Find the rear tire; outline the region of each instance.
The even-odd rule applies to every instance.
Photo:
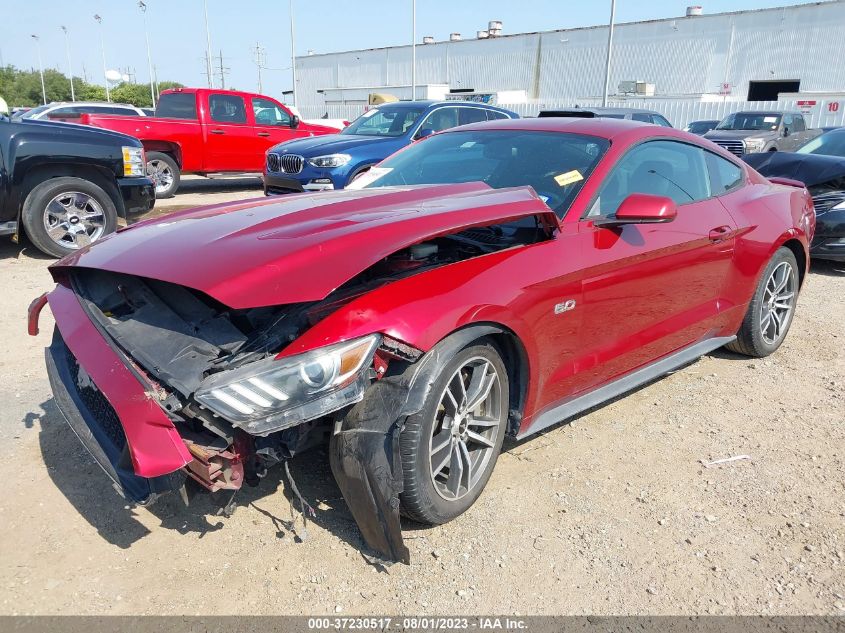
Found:
[[[40,251],[55,257],[63,257],[115,231],[117,226],[117,212],[113,201],[102,188],[90,181],[76,177],[56,177],[43,182],[35,187],[26,198],[22,211],[22,222],[27,236]]]
[[[729,350],[749,356],[761,358],[769,355],[779,348],[786,336],[793,320],[799,287],[798,265],[795,256],[789,248],[781,247],[775,253],[766,266],[761,276],[735,341],[726,346]]]
[[[509,399],[508,375],[500,354],[492,343],[480,340],[461,350],[441,369],[420,412],[408,418],[399,440],[405,487],[400,495],[401,513],[410,519],[427,524],[442,524],[454,519],[471,507],[483,490],[493,470],[502,445],[507,424]]]
[[[146,157],[147,162],[146,167],[147,175],[153,180],[155,187],[155,195],[156,199],[163,199],[173,197],[178,189],[180,182],[181,172],[178,165],[173,157],[168,154],[159,152],[147,152]]]

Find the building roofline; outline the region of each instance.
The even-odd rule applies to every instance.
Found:
[[[820,1],[771,7],[733,11],[693,16],[679,16],[646,20],[615,23],[614,28],[644,24],[653,24],[669,22],[680,20],[700,20],[719,17],[780,11],[787,9],[801,9],[826,5],[842,4],[845,0],[820,0]],[[516,33],[501,35],[487,39],[496,40],[525,36],[568,33],[608,28],[607,23],[589,26]],[[296,56],[296,60],[354,53],[361,53],[386,50],[399,50],[411,48],[409,44],[398,45],[336,51]],[[425,47],[433,47],[441,45],[460,45],[467,42],[480,41],[476,38],[456,41],[444,40],[428,44],[420,43],[416,46]]]

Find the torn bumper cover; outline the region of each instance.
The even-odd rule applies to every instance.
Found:
[[[180,479],[179,474],[170,477],[193,459],[174,426],[147,388],[94,326],[70,288],[60,283],[47,297],[58,326],[51,345],[46,352],[48,373],[57,404],[65,419],[83,444],[113,481],[121,494],[132,501],[143,504],[152,501],[157,494],[172,489]]]

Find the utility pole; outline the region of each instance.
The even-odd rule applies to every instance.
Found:
[[[151,100],[152,98],[152,107],[156,108],[156,96],[154,86],[153,71],[151,57],[151,52],[148,33],[146,14],[147,7],[143,0],[138,0],[138,5],[142,12],[143,16],[143,20],[146,46],[147,52]]]
[[[75,102],[75,94],[73,80],[73,75],[71,59],[69,39],[68,31],[65,26],[60,26],[61,30],[65,33],[66,46],[66,50],[68,67],[68,73],[70,82],[70,86],[72,102]]]
[[[158,94],[160,93],[159,88],[157,77],[157,67],[153,65],[153,72],[155,88],[155,102],[157,103],[158,100],[160,95]]]
[[[43,105],[47,104],[45,84],[44,80],[43,67],[41,55],[40,44],[40,40],[38,35],[34,34],[30,36],[35,40],[37,49],[39,67],[40,79],[42,90]]]
[[[206,52],[206,63],[209,88],[215,88],[212,69],[212,61],[210,29],[209,26],[208,17],[207,0],[204,0],[204,11],[206,34],[206,41],[207,45]]]
[[[294,13],[293,8],[293,0],[289,0],[290,25],[291,41],[291,59],[292,81],[292,99],[294,108],[297,108],[297,87],[296,68],[295,45]]]
[[[110,97],[109,82],[106,76],[107,68],[106,63],[104,43],[102,27],[102,17],[95,13],[94,18],[99,24],[99,29],[101,48],[103,67],[103,77],[105,81],[105,86],[107,102],[111,101]]]
[[[607,47],[606,58],[605,77],[602,103],[602,107],[607,107],[610,76],[610,69],[612,53],[612,45],[614,25],[616,0],[611,0],[611,8]]]
[[[221,88],[225,90],[226,88],[225,79],[225,75],[231,70],[227,67],[224,67],[223,63],[223,59],[222,50],[220,50],[218,59],[219,67],[219,74],[220,78]]]
[[[262,48],[259,42],[257,42],[254,51],[254,62],[256,63],[258,71],[258,88],[257,92],[262,94],[262,68],[265,64],[265,49]]]
[[[411,67],[412,75],[412,93],[411,100],[416,101],[416,53],[415,49],[416,41],[416,0],[412,0],[412,43],[411,47],[412,57]]]

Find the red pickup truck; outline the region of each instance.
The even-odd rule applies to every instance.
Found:
[[[337,133],[336,128],[303,122],[286,107],[270,97],[257,94],[225,90],[180,88],[162,91],[154,117],[136,117],[83,114],[79,122],[131,135],[141,140],[146,151],[147,171],[156,186],[156,198],[165,198],[176,194],[182,172],[203,175],[227,172],[263,172],[265,150],[281,142],[311,136]]]

